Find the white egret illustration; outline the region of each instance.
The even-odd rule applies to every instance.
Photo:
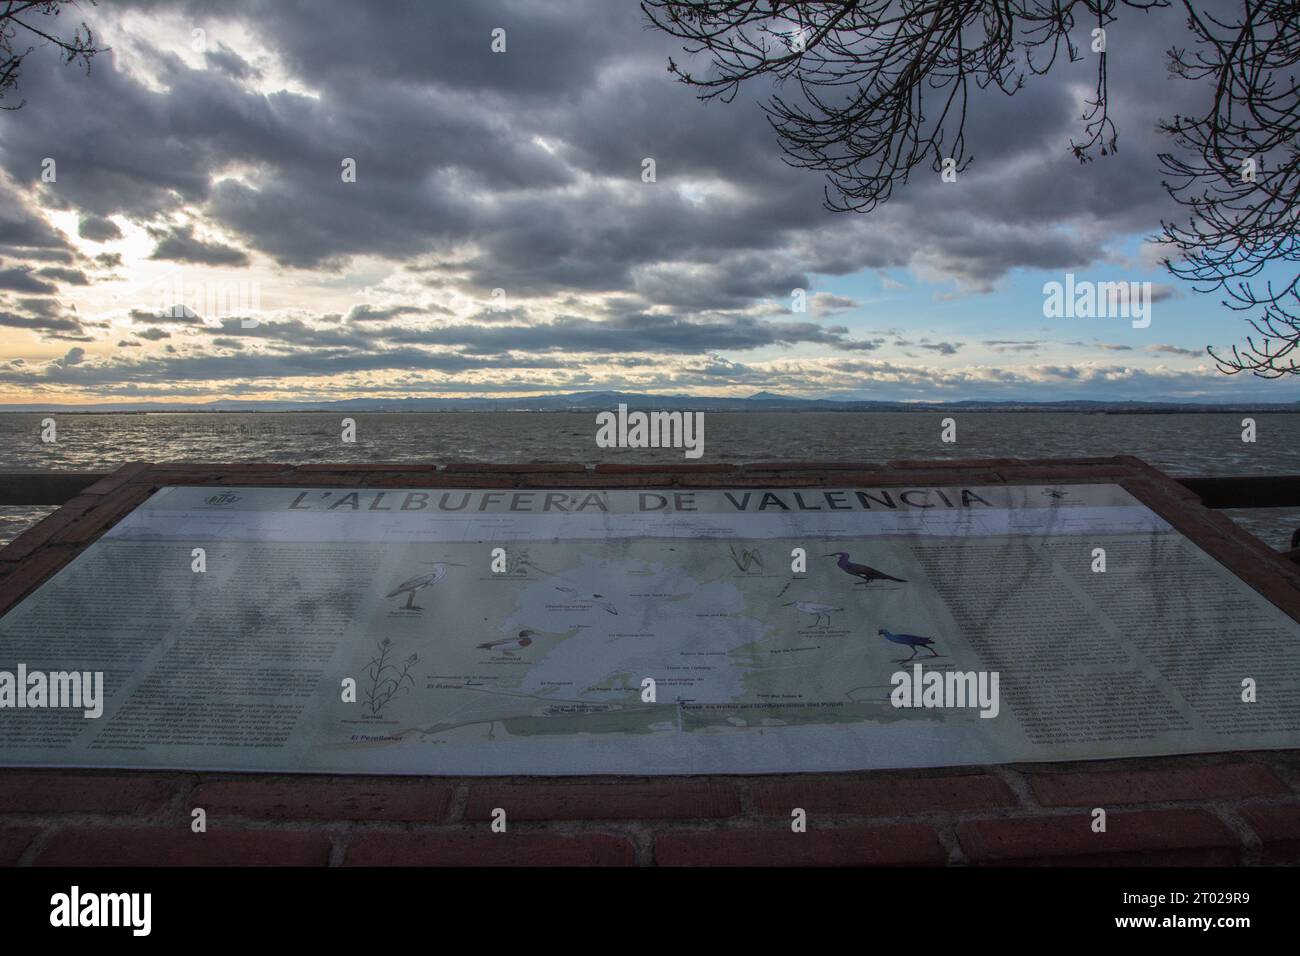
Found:
[[[427,587],[435,585],[445,577],[448,567],[461,567],[461,565],[449,562],[433,563],[431,572],[405,580],[385,596],[390,598],[405,593],[407,597],[403,610],[421,611],[423,608],[413,603],[417,592]]]
[[[830,613],[835,612],[841,612],[844,608],[825,604],[802,601],[787,602],[781,606],[795,606],[800,612],[815,616],[815,625],[820,623],[824,616],[826,626],[830,627]]]

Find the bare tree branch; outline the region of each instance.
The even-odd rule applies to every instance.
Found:
[[[1177,117],[1161,125],[1179,152],[1159,156],[1167,177],[1163,185],[1189,213],[1186,223],[1163,223],[1161,239],[1172,248],[1165,265],[1174,275],[1197,284],[1198,291],[1223,293],[1225,305],[1236,311],[1262,310],[1247,320],[1253,331],[1243,347],[1233,346],[1231,356],[1209,352],[1228,375],[1246,371],[1267,379],[1300,373],[1300,277],[1294,269],[1300,255],[1297,233],[1300,195],[1300,3],[1295,0],[1247,0],[1235,14],[1219,15],[1201,11],[1183,0],[1196,51],[1172,50],[1168,57],[1174,75],[1212,85],[1213,103],[1202,117]],[[1281,279],[1262,275],[1264,268],[1282,265]]]
[[[56,0],[5,0],[0,11],[0,99],[16,90],[23,61],[35,48],[34,43],[56,46],[67,64],[80,60],[89,72],[91,57],[104,50],[95,47],[92,31],[84,21],[74,27],[71,37],[60,37],[52,20],[59,16],[64,6],[77,6],[76,0],[61,3]],[[0,109],[18,110],[26,103],[24,99],[15,105],[0,105]]]
[[[1113,21],[1116,5],[1145,9],[1169,5],[1167,0],[844,0],[643,0],[642,7],[653,24],[683,41],[687,53],[711,56],[708,75],[691,74],[670,60],[669,70],[699,91],[701,99],[733,100],[743,82],[765,75],[774,78],[779,90],[763,105],[790,165],[827,174],[826,205],[833,210],[868,212],[890,197],[896,183],[905,183],[912,170],[926,161],[937,172],[947,158],[958,173],[969,165],[965,137],[969,88],[995,87],[1010,96],[1022,88],[1027,76],[1047,73],[1063,53],[1072,61],[1080,56],[1070,37],[1079,10],[1102,29]],[[1105,52],[1100,54],[1095,98],[1084,117],[1086,141],[1069,145],[1073,155],[1085,162],[1095,146],[1105,155],[1116,150],[1117,133],[1107,109]]]
[[[964,138],[970,86],[1018,93],[1029,76],[1047,74],[1063,51],[1070,61],[1081,58],[1070,37],[1078,23],[1095,23],[1096,86],[1082,118],[1085,139],[1068,147],[1081,162],[1116,152],[1119,134],[1109,114],[1105,31],[1121,6],[1144,10],[1169,6],[1167,0],[689,0],[641,0],[650,22],[682,41],[688,54],[709,56],[708,73],[696,76],[669,60],[669,70],[707,99],[732,100],[744,82],[767,75],[778,87],[763,105],[789,164],[826,173],[825,205],[832,210],[871,212],[925,161],[937,172],[947,159],[958,172],[970,165]],[[1181,1],[1196,51],[1170,50],[1170,73],[1212,88],[1212,103],[1202,117],[1180,117],[1160,124],[1175,148],[1160,155],[1167,192],[1190,213],[1187,223],[1162,223],[1161,239],[1171,250],[1164,264],[1174,275],[1197,284],[1198,291],[1220,291],[1232,310],[1263,310],[1248,322],[1255,334],[1227,357],[1208,350],[1223,372],[1275,377],[1300,373],[1300,279],[1293,266],[1300,254],[1296,231],[1300,205],[1300,0],[1240,0],[1234,13],[1223,3]],[[1269,265],[1286,273],[1279,278],[1260,274]]]

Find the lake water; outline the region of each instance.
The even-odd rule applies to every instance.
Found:
[[[295,413],[56,414],[57,442],[41,442],[41,423],[49,414],[0,414],[0,470],[105,471],[131,460],[228,462],[525,462],[534,461],[667,463],[685,461],[681,449],[598,449],[595,416],[593,412]],[[1174,475],[1300,474],[1300,414],[1257,413],[1257,441],[1242,442],[1242,413],[1203,414],[969,413],[965,412],[704,412],[704,463],[804,459],[843,459],[882,462],[895,459],[1087,457],[1132,454]],[[1257,509],[1224,512],[1277,549],[1285,546],[1300,523],[1300,511]],[[53,509],[0,507],[0,544]],[[947,445],[940,440],[942,418],[956,418],[957,442]],[[343,417],[356,421],[356,443],[340,440]]]

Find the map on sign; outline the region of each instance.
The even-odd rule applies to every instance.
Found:
[[[1075,759],[1300,746],[1300,627],[1117,485],[921,488],[650,490],[505,490],[171,487],[158,492],[0,620],[0,674],[102,673],[102,713],[35,705],[0,710],[0,764],[379,773],[530,774],[672,774],[813,771]],[[921,706],[922,678],[970,676],[981,706]],[[917,690],[914,706],[897,706],[902,679]]]

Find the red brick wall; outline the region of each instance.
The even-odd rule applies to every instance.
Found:
[[[921,771],[739,777],[630,778],[413,778],[0,770],[0,864],[37,865],[708,865],[1177,864],[1300,863],[1300,754],[1285,752]],[[795,806],[807,812],[807,832],[794,834],[789,823]],[[489,820],[495,807],[506,810],[506,832],[492,833]],[[1091,810],[1107,809],[1107,832],[1093,833]],[[191,810],[206,812],[207,833],[192,833]]]

